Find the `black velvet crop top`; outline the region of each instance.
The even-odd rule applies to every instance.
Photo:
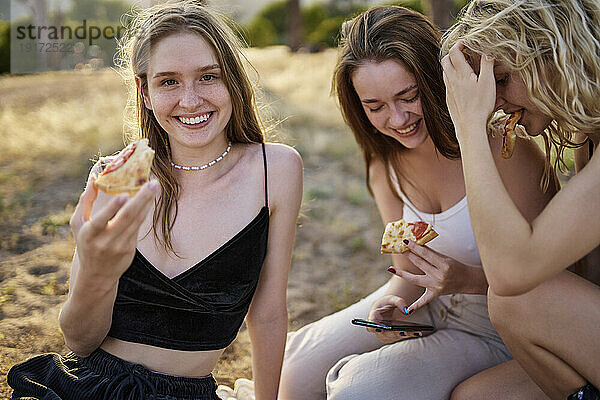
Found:
[[[269,222],[269,214],[267,194],[267,175],[264,143],[263,151],[265,178],[265,204],[254,219],[234,237],[197,264],[173,278],[169,278],[157,269],[137,250],[132,263],[120,279],[112,316],[112,323],[108,336],[122,340],[176,350],[193,351],[217,350],[227,347],[235,338],[248,310],[255,291],[266,253]]]

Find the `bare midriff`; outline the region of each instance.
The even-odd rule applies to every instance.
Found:
[[[204,377],[211,374],[224,350],[225,349],[206,351],[183,351],[167,349],[143,344],[128,342],[117,339],[111,337],[107,337],[101,346],[102,349],[115,356],[132,363],[139,364],[152,371],[171,375],[189,377]]]

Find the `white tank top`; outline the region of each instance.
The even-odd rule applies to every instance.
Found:
[[[439,253],[450,257],[466,265],[481,265],[481,261],[471,224],[466,195],[457,203],[448,209],[438,214],[432,214],[419,211],[402,192],[398,183],[397,178],[393,170],[391,172],[392,180],[404,203],[403,212],[403,217],[405,221],[410,222],[421,220],[432,224],[439,236],[428,243],[427,246]]]

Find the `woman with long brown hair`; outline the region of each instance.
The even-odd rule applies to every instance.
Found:
[[[147,138],[156,155],[151,172],[152,180],[135,197],[111,196],[97,191],[92,184],[102,165],[95,165],[70,223],[76,239],[68,299],[60,314],[60,324],[67,345],[73,352],[66,355],[50,354],[38,356],[12,368],[7,380],[14,389],[13,398],[74,399],[218,399],[212,371],[225,348],[234,340],[245,316],[252,344],[256,399],[276,399],[287,327],[286,284],[302,190],[302,163],[298,153],[284,145],[266,144],[254,101],[252,88],[241,62],[240,49],[227,25],[196,1],[161,4],[141,12],[132,22],[122,48],[137,113],[137,137]]]
[[[423,16],[406,8],[390,6],[370,9],[343,25],[338,59],[333,78],[333,90],[339,102],[343,116],[361,149],[366,163],[367,185],[374,197],[384,224],[402,218],[408,221],[423,220],[433,224],[439,236],[423,247],[410,243],[411,253],[392,256],[391,281],[361,301],[343,310],[288,334],[280,393],[280,399],[448,399],[454,387],[464,379],[482,370],[510,359],[510,354],[489,322],[486,299],[487,286],[470,222],[458,144],[445,102],[445,90],[439,57],[441,33]],[[534,143],[520,140],[512,159],[506,160],[500,157],[501,138],[490,138],[489,144],[496,164],[512,198],[526,218],[533,219],[555,192],[553,185],[545,192],[538,186],[544,171],[544,155]],[[350,321],[356,317],[374,320],[410,321],[432,325],[437,329],[430,335],[408,332],[385,333],[353,326]]]

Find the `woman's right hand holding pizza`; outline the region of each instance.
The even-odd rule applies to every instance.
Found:
[[[383,296],[375,301],[372,305],[369,313],[368,320],[373,321],[395,321],[400,322],[407,316],[404,310],[408,307],[408,303],[402,298],[395,295],[389,294]],[[397,331],[390,331],[380,330],[373,328],[365,328],[370,332],[375,334],[380,341],[387,344],[414,337],[421,337],[423,333],[419,332]]]
[[[92,185],[95,177],[91,176],[85,189],[80,198],[74,213],[70,221],[70,225],[75,237],[78,260],[80,265],[80,272],[97,279],[100,284],[104,283],[113,286],[127,269],[133,260],[138,239],[138,234],[140,227],[154,203],[153,201],[158,190],[158,182],[152,181],[144,185],[140,191],[132,198],[125,195],[120,195],[112,198],[92,216],[93,205],[98,195],[98,190]]]

